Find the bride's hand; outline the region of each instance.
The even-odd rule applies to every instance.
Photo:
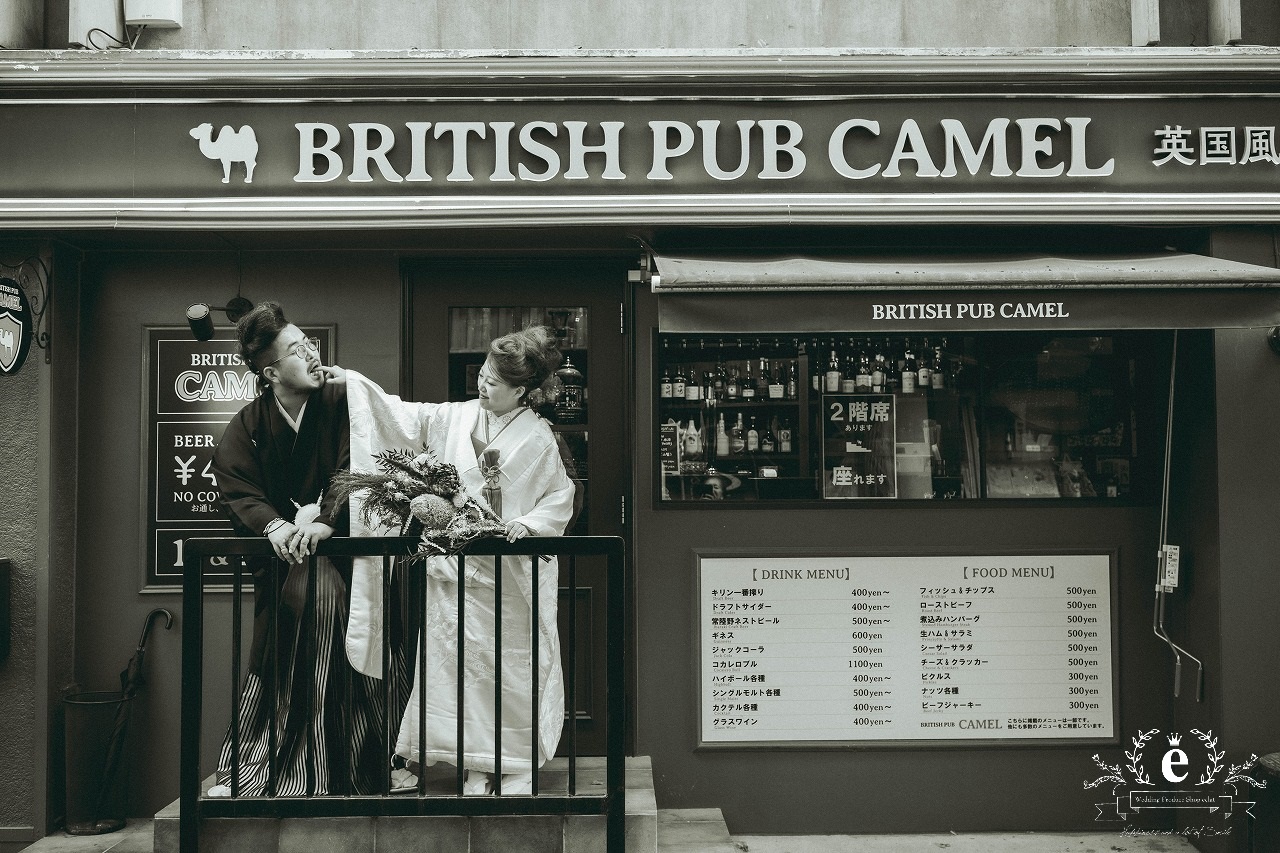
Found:
[[[514,542],[518,539],[531,535],[530,530],[522,522],[512,520],[506,523],[506,537],[509,542]]]
[[[347,371],[338,365],[320,366],[320,372],[326,377],[326,383],[335,383],[339,385],[344,385],[347,380]]]

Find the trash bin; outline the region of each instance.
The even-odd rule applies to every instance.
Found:
[[[72,835],[96,835],[120,830],[126,823],[128,784],[128,764],[124,750],[130,705],[134,697],[119,691],[73,693],[64,698],[65,724],[66,804],[66,831]]]

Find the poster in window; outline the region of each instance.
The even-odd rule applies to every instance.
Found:
[[[893,394],[823,394],[821,409],[823,425],[822,494],[824,499],[868,499],[897,497],[895,430],[895,399]]]

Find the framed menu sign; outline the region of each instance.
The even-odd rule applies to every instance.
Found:
[[[1115,556],[1104,553],[873,556],[700,554],[699,556],[700,746],[830,745],[930,741],[942,746],[981,742],[1114,742],[1116,735],[1114,628]]]
[[[149,326],[144,329],[143,450],[144,505],[142,514],[147,552],[145,587],[179,587],[186,564],[182,547],[186,538],[231,535],[231,525],[221,504],[211,465],[213,453],[230,419],[257,395],[257,378],[241,360],[233,330],[220,328],[210,341],[195,341],[187,326]],[[307,335],[319,338],[323,362],[332,364],[335,326],[303,328]],[[215,572],[210,581],[231,583],[230,569],[218,574],[219,558],[213,558]]]

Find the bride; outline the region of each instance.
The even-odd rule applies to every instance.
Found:
[[[395,754],[410,765],[458,762],[458,679],[463,679],[463,767],[467,770],[464,793],[492,793],[496,767],[496,613],[501,607],[501,794],[531,793],[532,771],[555,753],[563,725],[565,698],[556,620],[558,571],[555,559],[541,562],[535,590],[530,557],[503,557],[501,601],[496,594],[494,557],[467,557],[465,584],[460,582],[456,556],[426,559],[427,604],[419,651],[425,658],[426,689],[418,683],[419,664],[413,664],[414,682],[397,740]],[[440,461],[455,464],[465,491],[486,501],[504,522],[507,539],[562,535],[574,509],[575,485],[566,472],[553,431],[530,407],[559,363],[560,355],[550,329],[537,325],[493,340],[478,379],[478,398],[460,403],[410,403],[388,393],[355,371],[347,371],[352,469],[372,470],[374,455],[384,450],[424,446]],[[356,562],[348,637],[348,656],[359,672],[381,676],[381,561],[367,557]],[[411,790],[418,782],[410,768],[392,771],[396,790]],[[395,532],[360,530],[358,507],[352,506],[352,536]],[[532,700],[535,677],[539,698],[535,745]],[[458,595],[465,594],[465,625],[458,626]],[[464,635],[464,660],[458,661],[458,630]],[[533,643],[537,644],[537,673],[533,672]],[[532,618],[535,595],[538,602],[536,626]]]

